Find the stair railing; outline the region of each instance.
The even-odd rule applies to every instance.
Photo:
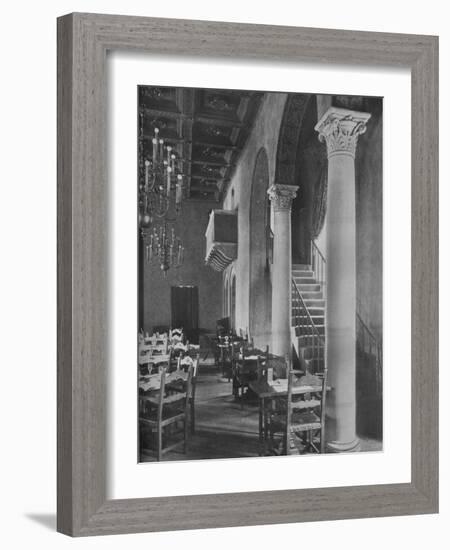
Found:
[[[382,345],[380,341],[363,320],[360,314],[356,311],[356,321],[357,341],[361,350],[366,353],[375,357],[375,370],[376,386],[377,392],[382,392]],[[316,281],[322,285],[322,289],[325,298],[326,278],[326,260],[323,254],[314,241],[311,241],[311,268],[314,273]]]
[[[326,260],[324,256],[316,244],[312,239],[311,241],[311,268],[314,274],[316,281],[322,285],[322,289],[325,293],[326,284]]]
[[[310,374],[324,373],[325,367],[325,340],[318,330],[312,318],[294,279],[292,277],[292,323],[296,330],[296,335],[305,338],[307,347],[311,348],[312,352],[312,359],[316,360],[317,366],[314,373]]]
[[[361,351],[375,357],[375,376],[376,390],[379,395],[382,391],[382,345],[380,341],[366,324],[358,312],[356,313],[357,333],[357,342]]]

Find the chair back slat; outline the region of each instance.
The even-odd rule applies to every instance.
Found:
[[[289,454],[291,434],[292,416],[292,392],[294,381],[295,374],[292,370],[292,364],[289,356],[287,354],[285,358],[286,365],[287,381],[288,389],[287,393],[286,414],[286,426],[285,443],[286,453]]]
[[[158,408],[158,414],[157,412],[158,421],[159,423],[162,419],[163,415],[164,399],[165,389],[166,367],[161,368],[161,375],[160,390]]]
[[[162,367],[161,372],[161,377],[158,407],[158,421],[162,420],[165,405],[172,404],[172,405],[178,401],[185,401],[185,406],[186,408],[192,389],[193,365],[189,366],[188,375],[184,385],[183,391],[178,391],[171,395],[166,395],[166,383],[167,367]]]
[[[283,434],[286,454],[290,454],[293,448],[297,447],[298,443],[302,441],[303,449],[310,449],[316,452],[325,452],[325,419],[327,384],[327,368],[321,375],[313,375],[309,373],[299,376],[300,372],[294,370],[291,359],[286,355],[287,389],[287,394],[285,405],[280,411],[285,417],[283,422],[284,430]],[[320,450],[315,438],[320,433]]]

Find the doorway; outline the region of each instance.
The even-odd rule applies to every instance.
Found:
[[[199,304],[198,287],[190,285],[184,285],[180,286],[171,286],[171,324],[172,328],[183,328],[187,339],[192,343],[198,344],[199,334]]]

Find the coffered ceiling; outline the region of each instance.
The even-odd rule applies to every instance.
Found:
[[[145,158],[151,158],[152,142],[155,127],[159,128],[161,137],[176,150],[177,154],[182,160],[184,179],[186,186],[185,198],[221,201],[239,157],[252,129],[253,123],[264,93],[251,91],[141,86],[138,88],[139,98],[139,133],[142,144],[143,156],[140,160],[141,168]]]

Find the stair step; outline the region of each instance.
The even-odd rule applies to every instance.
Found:
[[[312,336],[297,336],[299,349],[309,346],[317,345],[317,338]]]
[[[311,316],[311,318],[315,326],[319,326],[324,325],[324,317],[322,316]],[[302,321],[300,319],[299,325],[303,324],[302,323]],[[304,317],[301,318],[304,320]],[[295,319],[295,314],[294,317]]]
[[[325,300],[323,299],[312,299],[304,298],[304,302],[307,308],[309,309],[313,307],[319,307],[324,309],[325,307]]]
[[[303,359],[309,359],[318,358],[323,359],[324,355],[324,347],[322,346],[314,346],[310,345],[312,346],[301,346],[299,347],[299,351]]]
[[[303,294],[306,293],[314,291],[317,292],[321,291],[321,288],[320,284],[314,283],[307,283],[303,284],[297,284],[297,287],[303,298]]]
[[[321,312],[315,314],[311,312],[312,311],[308,309],[308,313],[311,318],[315,323],[318,322],[318,324],[324,324],[324,314],[325,313]],[[299,317],[303,318],[306,316],[304,308],[300,306],[293,305],[292,310],[292,315],[294,316],[298,315]],[[304,320],[303,323],[305,322]]]
[[[301,293],[302,297],[305,302],[308,300],[323,300],[323,295],[322,291],[318,290],[315,290],[311,291],[302,291]],[[295,299],[295,295],[293,292],[293,296]]]
[[[317,282],[315,278],[307,277],[294,276],[294,280],[297,286],[302,285],[312,284],[316,285],[321,284]]]
[[[311,271],[311,269],[312,269],[310,264],[292,264],[292,270],[304,270]]]
[[[292,275],[294,278],[294,279],[298,277],[303,277],[314,278],[314,272],[309,270],[292,270]]]
[[[320,335],[323,335],[325,332],[325,327],[322,323],[322,325],[315,325],[315,328]],[[295,326],[294,329],[295,327],[296,336],[300,337],[301,335],[301,327]]]
[[[324,317],[325,313],[325,308],[323,307],[307,306],[309,312],[311,316],[320,316]]]

